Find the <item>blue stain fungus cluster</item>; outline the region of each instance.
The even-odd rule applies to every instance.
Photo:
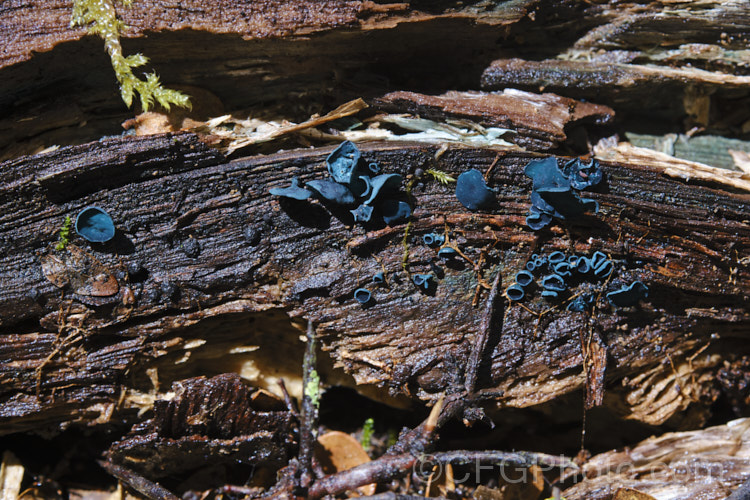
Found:
[[[291,186],[283,188],[273,188],[269,190],[272,195],[298,200],[317,199],[323,202],[349,208],[355,223],[365,223],[374,222],[378,218],[390,226],[407,220],[411,215],[412,209],[399,192],[404,178],[398,174],[381,174],[381,167],[375,162],[364,162],[361,153],[354,143],[346,140],[326,158],[327,168],[331,179],[318,179],[307,182],[304,187],[300,186],[297,178],[292,179]]]
[[[75,232],[89,242],[103,243],[113,239],[115,235],[115,225],[108,213],[99,207],[92,206],[83,209],[77,216],[75,222]]]
[[[538,289],[542,297],[548,300],[561,299],[568,295],[570,286],[584,281],[599,282],[609,277],[614,269],[614,263],[603,253],[598,251],[589,257],[577,255],[567,255],[560,251],[554,251],[546,255],[533,254],[522,270],[516,274],[514,283],[507,287],[506,294],[509,300],[516,302],[531,297],[533,292]],[[638,280],[606,295],[610,303],[619,307],[627,307],[635,305],[648,296],[648,288]],[[568,305],[567,310],[581,312],[589,310],[595,301],[594,293],[584,293],[575,297]]]
[[[462,205],[468,209],[473,211],[492,208],[496,202],[494,190],[488,187],[481,172],[475,169],[471,169],[459,175],[456,182],[456,189],[455,193],[457,198]]]
[[[603,174],[598,162],[593,159],[588,163],[575,159],[568,161],[561,170],[556,157],[549,157],[545,159],[533,160],[525,167],[525,174],[532,179],[531,207],[526,220],[527,225],[534,230],[539,230],[550,224],[554,217],[562,220],[579,216],[588,211],[594,213],[598,213],[598,203],[594,200],[580,197],[577,191],[592,187],[600,183],[603,178]]]

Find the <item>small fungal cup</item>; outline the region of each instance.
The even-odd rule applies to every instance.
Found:
[[[456,184],[456,189],[455,194],[461,204],[468,209],[473,211],[476,210],[490,208],[495,202],[495,194],[493,190],[488,187],[481,172],[474,168],[459,175]]]
[[[354,291],[354,296],[355,300],[362,305],[366,304],[372,300],[372,295],[370,291],[364,288],[360,288]]]
[[[102,243],[111,240],[115,234],[115,226],[111,217],[102,209],[98,207],[92,206],[83,209],[77,216],[75,222],[75,231],[82,237],[89,242]]]

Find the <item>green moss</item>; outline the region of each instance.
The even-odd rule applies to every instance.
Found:
[[[63,251],[69,242],[71,226],[72,226],[72,221],[70,217],[66,215],[63,225],[60,230],[59,235],[59,239],[58,243],[55,248],[59,251]]]
[[[135,92],[139,94],[142,108],[145,112],[152,107],[155,101],[168,110],[174,105],[182,107],[190,107],[189,97],[181,92],[162,87],[156,74],[150,73],[145,75],[145,81],[133,74],[133,68],[141,67],[148,62],[148,58],[141,54],[134,54],[127,57],[123,55],[120,39],[120,33],[127,27],[117,17],[113,3],[109,0],[74,0],[71,18],[71,27],[78,26],[88,26],[90,33],[99,35],[105,41],[105,49],[110,56],[113,68],[120,87],[121,97],[128,107],[131,107]],[[125,7],[130,7],[132,0],[120,0]]]
[[[456,182],[456,179],[451,176],[445,172],[435,169],[429,169],[425,171],[435,179],[442,184],[446,185],[452,182]]]
[[[318,374],[316,370],[312,370],[310,374],[310,378],[307,383],[304,390],[304,395],[307,396],[315,407],[319,407],[320,391],[320,379]]]
[[[364,450],[368,451],[371,446],[371,439],[374,433],[374,418],[368,418],[364,423],[361,439],[361,444]]]

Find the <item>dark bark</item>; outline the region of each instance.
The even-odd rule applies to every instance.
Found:
[[[215,358],[240,346],[261,345],[258,356],[245,352],[230,356],[235,367],[266,354],[293,373],[299,365],[301,347],[287,317],[315,320],[324,349],[361,384],[372,384],[429,400],[456,384],[455,369],[466,361],[485,314],[472,306],[478,275],[471,267],[446,268],[433,295],[420,294],[401,269],[405,225],[364,230],[317,204],[300,206],[273,199],[267,191],[297,175],[303,182],[324,175],[322,161],[329,150],[302,150],[223,163],[188,134],[168,137],[120,140],[69,149],[4,165],[2,211],[14,217],[2,220],[4,293],[0,299],[0,316],[4,333],[2,371],[4,431],[11,432],[67,421],[124,418],[129,406],[118,402],[123,391],[147,391],[152,385],[144,370],[158,367],[158,379],[164,386],[192,371],[192,358]],[[489,184],[498,189],[498,209],[469,214],[456,200],[451,189],[430,181],[414,187],[415,217],[410,235],[409,271],[429,271],[434,251],[419,244],[422,233],[449,227],[462,250],[477,263],[481,250],[487,255],[479,276],[491,281],[500,271],[509,283],[531,253],[557,249],[587,254],[600,249],[622,264],[615,279],[644,281],[651,290],[648,301],[635,308],[611,308],[602,302],[592,316],[556,309],[538,318],[519,305],[506,307],[502,333],[493,349],[491,375],[482,388],[505,390],[499,406],[530,406],[582,387],[581,342],[595,331],[606,347],[606,405],[646,422],[661,423],[697,400],[711,402],[717,395],[714,377],[723,363],[747,354],[748,308],[744,295],[750,276],[746,262],[750,233],[745,221],[749,196],[671,180],[650,167],[630,168],[605,163],[606,189],[586,194],[600,201],[601,213],[535,234],[524,225],[530,186],[522,168],[535,154],[464,149],[449,150],[436,160],[433,146],[363,146],[364,158],[380,162],[386,172],[408,173],[418,166],[436,167],[454,175],[471,167],[484,171],[497,159]],[[40,260],[52,250],[63,217],[93,203],[107,208],[118,224],[118,237],[110,245],[85,247],[119,278],[120,292],[111,297],[70,296],[44,278]],[[374,290],[375,305],[362,309],[351,293],[382,266],[387,270],[391,286]],[[646,388],[637,376],[682,387],[652,400],[628,396]],[[132,164],[114,178],[111,166],[99,160],[111,154]],[[272,344],[290,349],[283,357],[264,344],[267,329],[282,326]],[[54,189],[75,177],[91,179],[82,192]],[[165,168],[148,168],[158,148],[173,151]],[[196,239],[201,249],[197,257],[185,255],[184,241]],[[121,299],[128,288],[135,294],[135,305],[124,306]],[[247,241],[248,229],[261,235],[256,244]],[[529,303],[531,310],[543,311],[543,303]],[[217,359],[210,370],[227,371]]]

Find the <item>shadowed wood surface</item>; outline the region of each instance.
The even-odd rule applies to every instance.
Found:
[[[320,340],[317,366],[325,386],[349,386],[369,398],[412,411],[467,387],[495,393],[483,404],[499,426],[475,439],[463,427],[461,438],[473,446],[575,453],[579,446],[615,448],[666,430],[693,429],[750,412],[750,301],[750,178],[728,149],[748,151],[748,38],[750,20],[745,2],[499,2],[495,1],[379,3],[352,0],[298,1],[144,1],[116,11],[129,28],[122,34],[125,55],[144,52],[165,84],[193,95],[193,112],[153,119],[158,132],[230,113],[235,124],[249,119],[299,123],[361,96],[371,107],[355,116],[361,132],[404,131],[378,121],[387,113],[434,120],[437,127],[508,127],[507,145],[491,148],[409,142],[360,143],[365,160],[378,162],[386,173],[401,173],[415,215],[410,225],[355,225],[348,211],[317,203],[294,203],[269,196],[268,189],[325,177],[325,158],[353,122],[332,122],[224,156],[209,132],[122,137],[123,127],[153,118],[124,109],[102,40],[69,26],[71,3],[57,0],[8,1],[0,4],[0,223],[0,431],[9,449],[55,455],[45,440],[26,445],[32,434],[53,437],[52,445],[100,436],[101,442],[83,454],[75,445],[60,456],[98,456],[108,448],[112,468],[154,494],[170,495],[155,479],[180,493],[246,482],[247,476],[194,485],[170,482],[193,467],[195,456],[225,457],[215,463],[271,464],[266,488],[296,448],[294,412],[266,393],[247,390],[246,383],[277,391],[280,378],[296,398],[303,393],[301,366],[305,320],[313,320]],[[595,457],[564,497],[609,499],[618,486],[637,488],[661,498],[721,498],[746,478],[746,423],[739,421],[698,433],[669,435]],[[526,225],[532,182],[523,172],[528,161],[549,156],[593,155],[601,161],[606,180],[581,195],[598,201],[601,211],[532,231]],[[536,290],[525,301],[487,308],[490,282],[508,287],[533,253],[587,254],[602,251],[615,263],[611,278],[594,283],[581,278],[560,303],[543,301]],[[74,234],[68,251],[54,251],[64,219],[91,205],[103,207],[115,218],[116,238],[107,244],[89,244]],[[414,173],[437,168],[455,177],[473,167],[486,174],[497,201],[493,208],[471,213],[456,200],[453,187]],[[637,280],[649,286],[649,296],[634,307],[613,307],[605,294]],[[464,255],[447,263],[421,241],[427,232],[445,233]],[[579,292],[597,296],[591,312],[567,312],[566,306]],[[363,307],[352,296],[358,287],[369,287],[375,300]],[[411,283],[416,273],[437,277],[426,292]],[[698,469],[716,464],[725,474],[705,480]],[[689,144],[696,149],[683,161],[669,156]],[[685,469],[677,456],[687,450],[698,459]],[[657,460],[667,464],[660,474],[642,475]],[[637,472],[607,470],[634,461]],[[261,494],[251,487],[220,494]],[[376,272],[385,272],[386,284],[370,282]]]
[[[491,342],[492,366],[478,387],[504,389],[497,406],[532,406],[581,388],[590,368],[602,372],[589,383],[617,413],[654,424],[707,417],[705,409],[718,395],[717,370],[746,354],[749,315],[746,294],[750,278],[747,263],[750,229],[746,220],[750,196],[673,180],[646,166],[635,168],[603,163],[607,187],[587,194],[602,205],[599,213],[537,234],[525,226],[531,183],[522,170],[535,154],[474,149],[450,149],[435,160],[436,147],[403,144],[362,146],[365,160],[379,162],[384,171],[408,175],[418,167],[435,167],[454,175],[473,167],[485,171],[494,162],[489,184],[498,191],[496,209],[471,214],[457,202],[452,188],[426,181],[413,187],[414,219],[409,235],[409,273],[434,272],[439,277],[435,290],[421,294],[401,267],[405,225],[366,229],[353,225],[347,213],[330,212],[318,203],[288,203],[269,196],[268,189],[298,177],[302,182],[322,177],[329,148],[302,150],[225,162],[188,134],[120,140],[70,148],[4,165],[27,176],[2,183],[2,210],[15,215],[2,221],[4,293],[0,305],[3,335],[2,387],[4,431],[13,431],[74,420],[89,422],[118,417],[134,406],[122,391],[149,391],[148,369],[157,368],[157,382],[163,386],[202,363],[217,371],[221,351],[236,352],[220,363],[250,374],[252,358],[279,358],[278,348],[300,349],[292,320],[306,318],[315,321],[326,352],[360,384],[372,384],[413,397],[432,399],[458,383],[483,314],[472,305],[478,276],[490,282],[499,271],[506,287],[531,254],[562,250],[587,255],[601,249],[617,263],[610,288],[638,279],[650,287],[649,299],[637,308],[613,308],[601,301],[591,316],[558,308],[541,315],[550,306],[538,300],[507,307],[502,327]],[[118,278],[119,292],[111,297],[75,296],[60,290],[42,275],[41,261],[52,249],[63,218],[90,204],[106,208],[117,222],[118,235],[110,244],[90,245],[75,237],[73,242],[92,254]],[[447,230],[465,254],[476,263],[482,251],[486,257],[478,273],[466,263],[443,265],[421,241],[422,233]],[[353,299],[353,291],[385,269],[388,286],[373,288],[375,304],[364,308]],[[164,168],[150,170],[137,159],[139,147],[145,152],[174,151]],[[109,153],[133,162],[119,177],[104,174],[113,168],[98,161]],[[53,184],[77,177],[87,177],[86,192],[57,191]],[[599,344],[598,366],[583,368],[582,352]],[[293,371],[299,359],[291,356],[276,369]],[[278,324],[284,325],[269,346],[262,342]],[[101,154],[86,155],[90,147]]]

